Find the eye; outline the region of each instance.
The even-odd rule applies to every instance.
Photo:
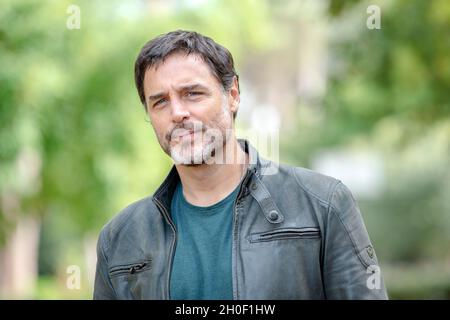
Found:
[[[189,97],[194,97],[198,96],[202,94],[202,92],[196,91],[189,91],[185,94]]]
[[[164,98],[161,99],[154,103],[153,107],[156,107],[166,102],[167,100]]]

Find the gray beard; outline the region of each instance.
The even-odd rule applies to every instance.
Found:
[[[216,150],[220,149],[224,150],[229,137],[227,133],[221,143],[221,146],[218,141],[208,142],[205,146],[203,140],[201,147],[195,146],[197,145],[186,147],[190,150],[186,151],[181,148],[177,146],[173,149],[172,147],[169,155],[174,161],[177,164],[193,167],[201,165],[208,164],[214,161],[216,154]],[[183,154],[185,152],[188,154]]]

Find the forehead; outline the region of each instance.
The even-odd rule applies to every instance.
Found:
[[[155,91],[165,91],[185,84],[196,83],[201,84],[207,87],[216,87],[220,85],[217,79],[213,74],[208,64],[199,56],[195,54],[175,53],[170,55],[163,61],[147,70],[144,77],[144,90],[147,95]]]

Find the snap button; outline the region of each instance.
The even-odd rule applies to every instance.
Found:
[[[256,190],[258,187],[256,183],[254,181],[251,186],[252,190]]]
[[[272,221],[276,221],[279,217],[279,215],[277,211],[273,210],[269,212],[269,219]]]
[[[368,254],[370,258],[373,258],[374,254],[374,251],[372,246],[369,246],[366,251],[367,251]]]

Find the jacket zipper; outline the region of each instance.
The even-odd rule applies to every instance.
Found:
[[[141,263],[127,266],[119,267],[115,268],[110,271],[110,273],[112,277],[124,274],[133,274],[141,270],[146,266],[147,266],[147,262],[145,262]]]
[[[160,210],[162,210],[163,214],[171,227],[174,233],[174,240],[173,240],[171,248],[169,258],[170,256],[169,263],[169,267],[167,279],[166,284],[166,300],[170,300],[170,278],[171,272],[174,253],[174,249],[177,241],[177,235],[175,227],[172,222],[166,209],[164,206],[158,199],[154,198],[156,203]]]
[[[233,228],[232,249],[232,261],[234,257],[234,262],[232,266],[233,282],[233,300],[238,300],[238,296],[237,275],[237,262],[236,257],[235,236],[235,232],[237,215],[236,208],[242,194],[246,187],[244,187],[249,176],[249,174],[248,169],[242,182],[240,191],[239,192],[236,198],[234,205],[233,212],[234,212],[233,217]],[[236,290],[234,289],[236,286]]]
[[[166,292],[167,294],[166,299],[169,300],[170,298],[170,276],[171,272],[174,253],[174,249],[177,241],[177,235],[175,227],[172,222],[166,209],[162,203],[156,198],[154,198],[155,202],[160,210],[162,210],[165,217],[172,229],[174,233],[174,240],[171,247],[168,275],[166,285]],[[247,171],[245,176],[242,182],[240,190],[234,204],[233,227],[233,233],[232,246],[233,256],[236,255],[234,243],[235,243],[234,235],[234,231],[236,226],[236,206],[238,201],[246,187],[242,188],[242,187],[247,181],[249,176],[249,172]],[[237,301],[237,283],[236,285],[236,292],[233,291],[233,299]],[[233,275],[235,275],[237,271],[235,267],[234,270]],[[235,265],[237,262],[235,260]]]

